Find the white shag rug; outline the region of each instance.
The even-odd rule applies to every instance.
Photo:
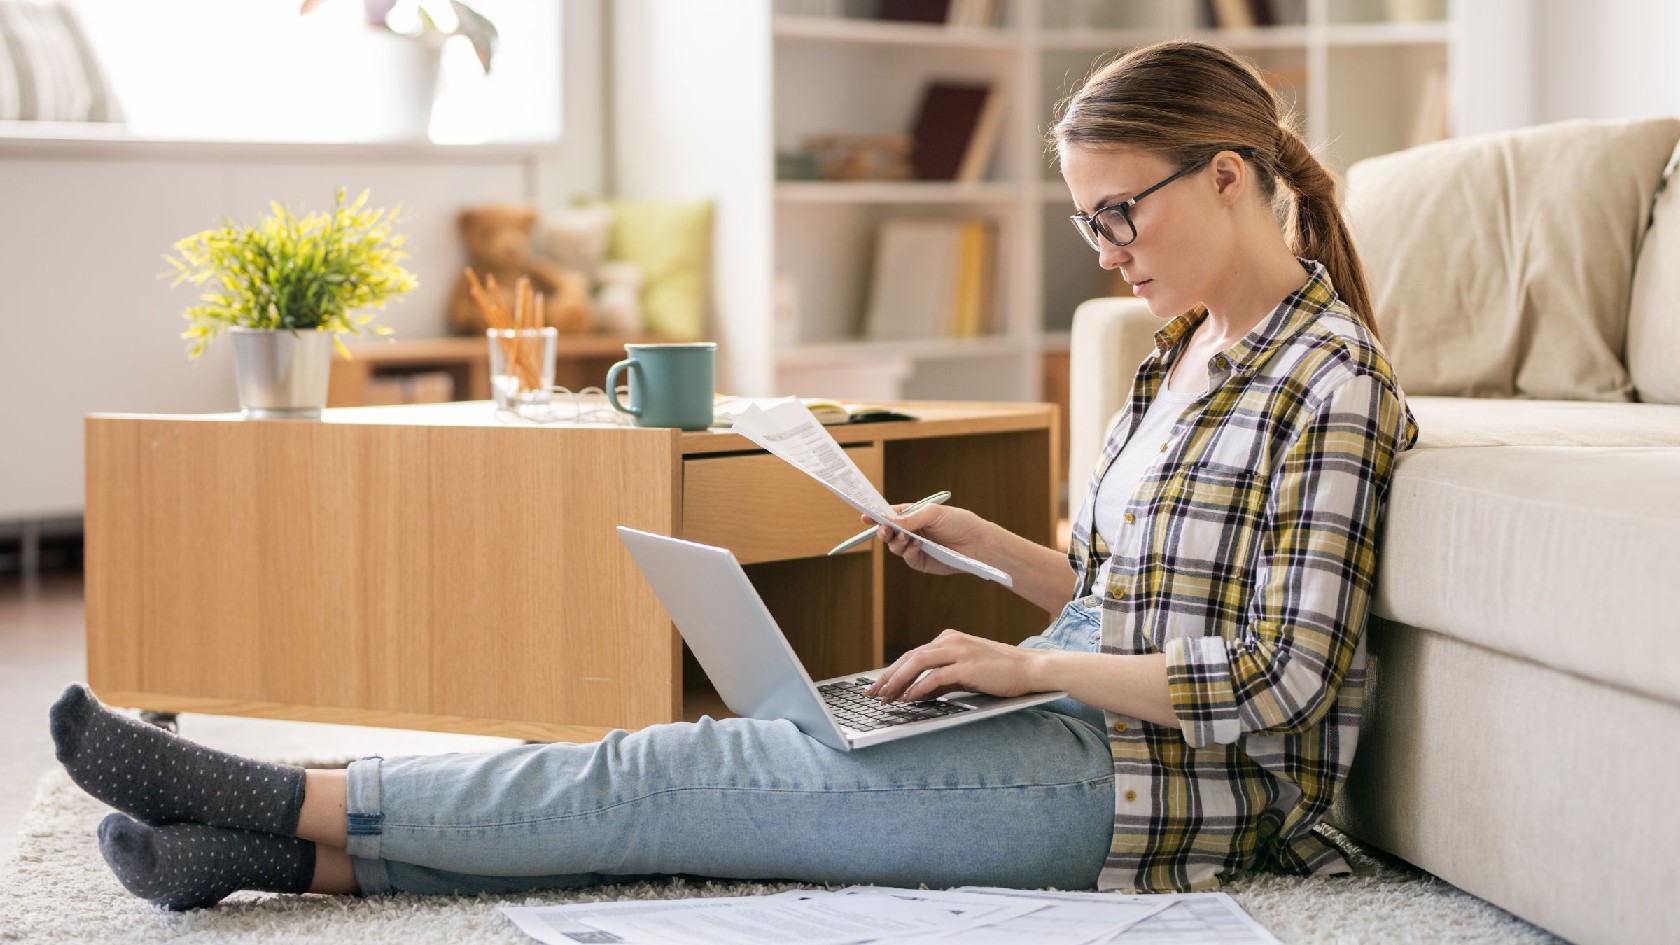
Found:
[[[124,891],[102,862],[94,840],[95,826],[109,809],[83,793],[59,770],[45,776],[20,826],[15,859],[0,868],[0,942],[68,943],[278,943],[335,942],[362,945],[455,945],[461,943],[532,943],[497,911],[502,904],[544,904],[636,898],[657,899],[762,894],[800,888],[799,884],[683,881],[619,885],[578,892],[510,896],[444,897],[391,896],[371,898],[237,894],[215,909],[173,914],[153,907]],[[1389,945],[1472,945],[1561,943],[1560,939],[1427,874],[1335,835],[1354,855],[1355,877],[1303,878],[1266,875],[1235,883],[1226,890],[1285,945],[1380,942]]]

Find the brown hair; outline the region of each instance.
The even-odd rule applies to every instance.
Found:
[[[1294,254],[1323,263],[1337,292],[1375,338],[1379,334],[1363,268],[1339,208],[1335,180],[1311,152],[1281,111],[1275,94],[1252,65],[1220,47],[1195,42],[1173,41],[1140,47],[1097,68],[1073,95],[1058,106],[1058,117],[1049,135],[1052,146],[1133,147],[1159,156],[1178,167],[1188,167],[1226,149],[1249,148],[1261,193],[1276,204],[1280,180],[1294,197],[1284,221],[1286,241]]]

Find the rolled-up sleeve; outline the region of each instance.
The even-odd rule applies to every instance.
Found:
[[[1380,517],[1396,452],[1405,448],[1410,424],[1403,402],[1393,389],[1371,374],[1356,374],[1320,401],[1286,450],[1271,479],[1252,592],[1238,637],[1215,635],[1173,639],[1165,647],[1171,701],[1186,741],[1191,747],[1234,742],[1243,735],[1297,733],[1317,724],[1331,707],[1355,653],[1366,621],[1376,567],[1376,546]]]

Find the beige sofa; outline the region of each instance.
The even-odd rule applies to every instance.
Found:
[[[1419,445],[1397,464],[1385,526],[1369,639],[1373,682],[1353,772],[1331,820],[1353,835],[1560,935],[1581,943],[1680,943],[1680,170],[1680,120],[1567,124],[1434,145],[1366,161],[1349,170],[1347,206],[1391,355],[1421,429]],[[1073,328],[1070,493],[1082,496],[1105,430],[1160,322],[1133,299],[1097,299],[1080,306]]]

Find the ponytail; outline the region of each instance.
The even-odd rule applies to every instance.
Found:
[[[1276,159],[1280,178],[1294,195],[1293,208],[1285,233],[1290,248],[1297,256],[1317,260],[1324,265],[1339,297],[1347,304],[1374,338],[1381,340],[1363,267],[1338,203],[1335,180],[1294,131],[1280,126]]]

